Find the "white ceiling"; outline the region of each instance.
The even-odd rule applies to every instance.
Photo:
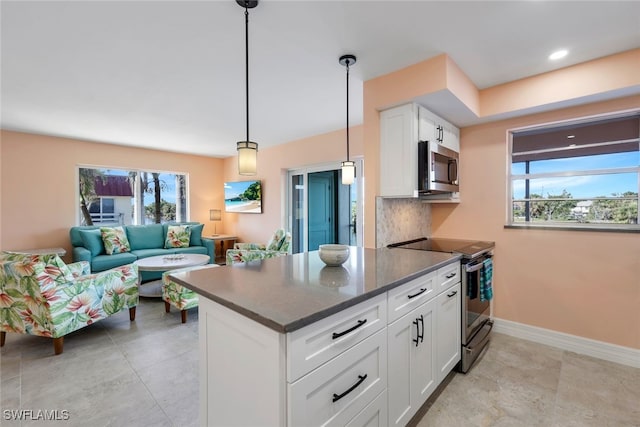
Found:
[[[235,154],[235,142],[245,138],[244,45],[244,10],[233,1],[1,1],[1,126],[6,129],[213,156],[224,157]],[[291,1],[264,0],[250,12],[250,139],[260,143],[260,148],[345,128],[345,68],[337,62],[340,55],[353,52],[359,60],[351,69],[350,125],[362,123],[362,82],[446,52],[480,89],[634,48],[640,47],[640,1]],[[474,119],[460,116],[435,98],[430,107],[457,125],[469,125]],[[546,57],[559,47],[571,50],[565,59],[552,63]]]

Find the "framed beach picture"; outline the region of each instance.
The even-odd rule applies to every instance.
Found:
[[[225,182],[224,186],[225,202],[225,212],[238,213],[262,213],[262,203],[261,180],[254,180],[252,181]]]

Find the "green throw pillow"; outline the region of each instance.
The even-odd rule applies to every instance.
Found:
[[[100,230],[105,249],[105,251],[108,255],[126,252],[130,252],[130,245],[125,232],[122,226],[117,227],[101,227]]]
[[[190,246],[203,246],[202,237],[202,232],[203,230],[204,224],[198,224],[194,225],[189,225],[189,227],[191,231]]]
[[[82,230],[79,231],[80,237],[83,243],[83,246],[90,251],[92,257],[106,253],[105,252],[105,247],[104,246],[100,229],[96,229]]]
[[[169,225],[165,242],[165,248],[180,248],[189,247],[191,232],[190,226],[170,226]]]

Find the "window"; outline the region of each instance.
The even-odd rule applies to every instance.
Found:
[[[100,168],[78,167],[78,192],[79,198],[78,223],[82,225],[112,225],[162,223],[170,221],[188,221],[187,208],[188,204],[186,187],[187,175],[178,173]]]
[[[609,229],[639,229],[638,218],[640,175],[640,112],[635,112],[611,117],[584,120],[540,128],[511,131],[511,152],[509,225],[566,226]]]

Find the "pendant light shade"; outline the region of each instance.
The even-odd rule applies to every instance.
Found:
[[[349,185],[353,184],[355,177],[355,162],[349,160],[349,66],[355,64],[356,60],[356,56],[348,54],[349,55],[344,55],[339,58],[339,63],[346,67],[346,131],[347,153],[347,160],[342,162],[341,166],[342,184],[345,185]]]
[[[246,140],[237,142],[238,160],[238,173],[241,175],[255,175],[257,172],[257,159],[258,143],[250,141],[249,134],[249,57],[248,34],[248,28],[249,16],[248,9],[255,8],[258,4],[258,0],[236,0],[237,4],[245,9],[245,75],[246,103]]]
[[[353,184],[355,177],[355,162],[351,161],[342,161],[341,165],[342,185],[349,185]]]
[[[257,156],[258,144],[254,142],[248,141],[241,141],[237,142],[238,160],[238,173],[241,175],[255,175],[257,171]]]

